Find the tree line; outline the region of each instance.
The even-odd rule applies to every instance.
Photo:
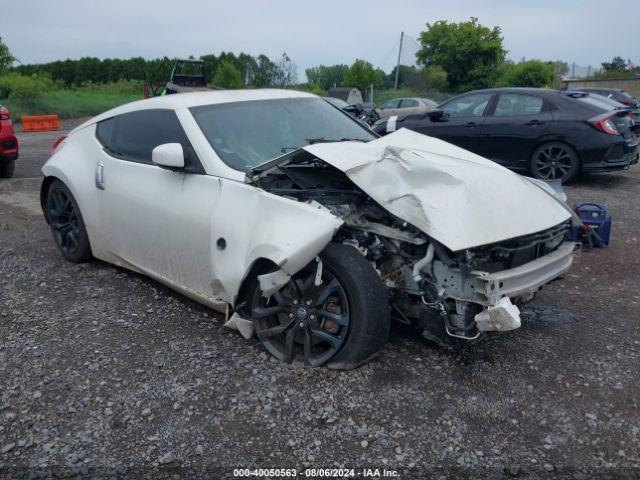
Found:
[[[20,64],[12,66],[9,70],[24,76],[45,75],[67,87],[76,87],[89,82],[98,84],[129,80],[143,81],[157,86],[168,82],[175,60],[165,57],[148,60],[141,57],[135,57],[127,59],[100,59],[96,57],[85,57],[75,60],[69,59],[39,64]],[[231,52],[223,52],[219,55],[211,54],[203,55],[198,58],[205,61],[205,77],[208,82],[226,88],[240,88],[245,86],[258,87],[267,87],[271,86],[286,87],[297,83],[295,63],[285,54],[275,62],[265,55],[253,56],[245,53],[235,54]]]
[[[445,21],[429,22],[419,36],[420,48],[416,55],[417,66],[398,66],[398,86],[421,92],[442,92],[457,93],[475,89],[506,86],[539,87],[560,87],[560,77],[570,72],[568,64],[562,61],[524,60],[517,62],[508,59],[500,27],[489,28],[480,24],[474,17],[459,23]],[[298,83],[295,64],[286,53],[274,60],[263,54],[255,56],[244,53],[223,52],[218,55],[210,54],[199,56],[205,63],[205,76],[207,81],[223,88],[262,87],[285,87],[296,86],[321,94],[337,86],[357,87],[365,93],[372,86],[376,90],[393,88],[396,77],[396,68],[387,73],[363,59],[357,59],[351,64],[322,65],[306,69],[307,84]],[[128,80],[143,81],[155,86],[162,85],[169,79],[174,60],[166,57],[149,60],[139,57],[120,59],[85,57],[75,60],[68,59],[41,64],[20,64],[0,38],[0,74],[11,72],[26,76],[44,75],[63,87],[72,87],[90,83],[100,84]],[[640,68],[618,56],[610,62],[603,62],[601,71],[593,75],[597,77],[620,77],[640,75]]]
[[[420,48],[416,55],[417,66],[399,66],[398,86],[422,92],[432,91],[457,93],[477,89],[509,86],[532,87],[559,87],[561,78],[570,71],[567,62],[555,60],[523,60],[516,62],[508,59],[500,27],[489,28],[480,24],[477,18],[472,17],[467,21],[456,23],[441,21],[426,24],[426,28],[419,36]],[[393,88],[396,76],[396,67],[388,74],[363,60],[356,60],[353,65],[323,65],[305,70],[310,83],[326,90],[335,86],[356,86],[364,91],[374,85],[374,89]],[[640,76],[640,69],[631,63],[626,62],[620,57],[614,57],[612,62],[602,62],[602,70],[593,76],[599,77]]]

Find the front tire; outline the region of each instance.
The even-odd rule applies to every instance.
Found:
[[[319,256],[322,263],[322,283],[316,287],[315,281],[319,263],[315,260],[293,276],[289,283],[268,298],[263,297],[256,278],[250,288],[251,314],[257,336],[267,350],[278,360],[300,366],[327,366],[334,369],[353,369],[365,363],[379,352],[387,342],[390,328],[390,319],[387,293],[377,273],[355,247],[330,243]]]
[[[15,169],[15,160],[0,160],[0,178],[10,178],[13,176]]]
[[[90,245],[84,222],[78,205],[71,192],[65,184],[59,180],[55,180],[51,185],[47,193],[46,206],[47,217],[54,240],[63,256],[68,260],[77,263],[88,261],[92,258]]]
[[[575,179],[580,170],[580,161],[575,150],[566,144],[559,142],[549,142],[542,145],[535,150],[530,161],[530,169],[533,176],[538,179],[545,180],[559,180],[563,183],[569,182]]]

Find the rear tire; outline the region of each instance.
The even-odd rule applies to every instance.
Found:
[[[545,180],[561,180],[562,183],[567,183],[575,179],[580,171],[580,161],[577,154],[574,149],[565,143],[557,142],[549,142],[542,145],[535,150],[530,161],[530,170],[534,178]]]
[[[14,175],[15,167],[15,160],[0,160],[0,178],[10,178]]]
[[[59,180],[55,180],[48,189],[46,200],[46,211],[48,220],[54,240],[63,256],[68,260],[75,263],[80,263],[90,260],[92,256],[89,240],[79,207],[71,192],[65,184]]]
[[[354,247],[338,244],[329,244],[319,256],[322,262],[322,282],[320,286],[313,285],[318,266],[315,260],[292,277],[291,281],[268,299],[263,297],[256,277],[249,286],[251,313],[255,330],[259,339],[268,351],[279,360],[299,366],[327,366],[333,369],[350,369],[358,367],[379,353],[386,343],[389,335],[390,325],[389,305],[386,290],[376,272],[366,260]]]

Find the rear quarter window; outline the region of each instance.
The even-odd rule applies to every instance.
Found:
[[[109,118],[111,119],[104,120],[98,123],[96,129],[96,136],[99,142],[105,147],[110,148],[110,142],[113,129],[114,122],[114,118]]]

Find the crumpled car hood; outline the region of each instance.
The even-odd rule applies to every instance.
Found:
[[[497,164],[449,143],[405,129],[401,129],[393,133],[367,143],[357,142],[319,143],[303,147],[306,151],[345,173],[355,184],[389,212],[418,228],[453,251],[489,244],[541,231],[559,224],[571,217],[569,210],[543,188]]]

